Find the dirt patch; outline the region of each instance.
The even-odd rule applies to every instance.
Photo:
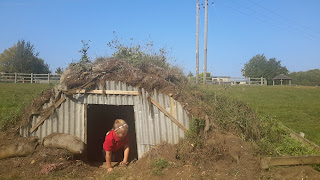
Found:
[[[188,148],[183,148],[181,153],[181,143],[185,146],[186,142],[180,142],[180,144],[176,145],[163,144],[155,147],[145,154],[145,156],[129,167],[125,176],[126,178],[139,179],[297,179],[301,178],[308,179],[318,179],[320,173],[307,166],[286,167],[278,168],[274,168],[269,171],[260,170],[260,164],[259,157],[255,152],[255,145],[249,142],[245,142],[240,138],[231,134],[221,133],[210,133],[204,147],[197,149],[190,143]],[[163,169],[161,175],[154,172],[155,168],[151,164],[158,159],[164,159],[168,161],[169,166]],[[178,156],[182,153],[186,153],[184,159]]]
[[[280,167],[273,168],[269,171],[260,170],[259,156],[255,152],[255,145],[249,142],[244,141],[240,138],[234,135],[226,133],[210,133],[202,148],[196,148],[191,144],[181,141],[178,145],[162,144],[154,147],[140,159],[134,163],[130,163],[129,167],[115,167],[113,174],[108,175],[105,168],[90,164],[83,160],[76,160],[74,156],[68,151],[63,149],[45,148],[41,144],[35,149],[34,153],[26,157],[17,157],[0,160],[0,178],[23,179],[114,179],[118,178],[129,179],[302,179],[319,179],[320,173],[308,166]],[[1,141],[1,145],[7,144],[11,141],[15,140],[20,141],[30,141],[26,138],[22,138],[12,135],[7,136],[3,133],[0,133]],[[158,167],[152,164],[159,159],[168,164],[159,171]],[[180,157],[184,152],[184,158]]]
[[[220,179],[259,179],[261,172],[259,168],[259,158],[253,154],[255,154],[252,144],[243,141],[239,138],[233,135],[218,133],[210,133],[209,138],[204,143],[206,144],[201,148],[195,148],[193,144],[189,144],[181,141],[179,145],[164,145],[157,147],[146,154],[136,166],[132,168],[134,173],[133,176],[138,178],[143,177],[154,178],[154,174],[150,165],[152,161],[157,158],[162,158],[167,160],[170,164],[170,165],[167,169],[163,170],[163,175],[159,179],[165,178],[166,179],[213,179],[215,178]],[[148,161],[149,165],[145,165]],[[137,176],[137,172],[141,173]]]
[[[271,169],[270,172],[265,172],[262,177],[266,179],[288,180],[294,180],[309,179],[311,180],[320,179],[320,173],[309,166],[296,166],[292,167],[276,167]]]
[[[87,164],[82,161],[77,161],[73,159],[73,155],[68,151],[63,149],[45,148],[42,145],[38,146],[33,154],[26,157],[16,157],[0,160],[0,178],[25,179],[55,179],[54,176],[58,179],[63,179],[67,177],[74,179],[75,178],[87,177],[88,176],[93,175],[91,170],[95,168]]]

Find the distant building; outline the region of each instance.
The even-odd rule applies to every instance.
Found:
[[[215,84],[230,84],[230,81],[231,77],[229,76],[212,76],[212,83]]]

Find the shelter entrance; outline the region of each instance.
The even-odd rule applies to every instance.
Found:
[[[87,157],[89,161],[94,162],[102,162],[106,159],[103,157],[102,148],[106,133],[112,129],[115,119],[121,119],[125,120],[128,124],[129,128],[130,146],[129,145],[130,151],[128,160],[130,161],[138,158],[137,149],[136,137],[135,126],[135,122],[133,106],[127,105],[123,105],[119,106],[115,105],[105,105],[89,104],[87,107]],[[123,153],[116,153],[116,160],[123,158]]]

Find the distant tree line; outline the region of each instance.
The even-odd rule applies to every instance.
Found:
[[[259,54],[254,56],[246,63],[242,69],[242,75],[246,77],[253,77],[251,78],[263,77],[267,79],[268,83],[268,84],[272,84],[272,79],[278,75],[283,74],[288,76],[292,78],[292,83],[295,84],[300,85],[311,86],[320,85],[320,70],[318,69],[311,70],[303,72],[304,71],[289,73],[288,69],[284,66],[281,65],[281,61],[276,60],[276,58],[271,58],[268,60],[263,54]]]
[[[0,72],[15,73],[35,73],[39,74],[46,73],[50,73],[49,66],[47,63],[45,63],[43,59],[39,57],[39,53],[35,51],[34,45],[32,45],[29,41],[27,42],[24,40],[20,40],[10,48],[4,50],[4,51],[0,56]]]
[[[289,74],[289,78],[290,76],[292,79],[292,83],[295,84],[300,85],[311,86],[320,85],[320,70],[318,69],[312,69],[314,70],[305,71],[293,72]]]

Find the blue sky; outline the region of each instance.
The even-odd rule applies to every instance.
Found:
[[[176,59],[173,63],[182,67],[186,73],[195,71],[196,27],[196,0],[112,0],[32,0],[0,0],[0,53],[12,46],[20,39],[31,42],[44,60],[50,65],[50,69],[54,72],[57,67],[67,67],[70,62],[79,60],[81,55],[78,51],[82,46],[81,40],[90,40],[90,47],[89,56],[93,59],[99,56],[111,56],[113,52],[106,44],[113,39],[113,31],[127,43],[131,37],[137,43],[142,43],[149,38],[154,42],[156,48],[164,47],[172,51],[171,55]],[[276,57],[290,72],[297,71],[304,71],[316,68],[320,70],[320,10],[320,0],[301,1],[295,0],[209,0],[208,55],[208,66],[207,71],[219,76],[241,77],[241,68],[254,55],[263,53],[268,58]],[[200,8],[200,73],[203,66],[204,8]],[[200,0],[201,4],[205,0]]]

